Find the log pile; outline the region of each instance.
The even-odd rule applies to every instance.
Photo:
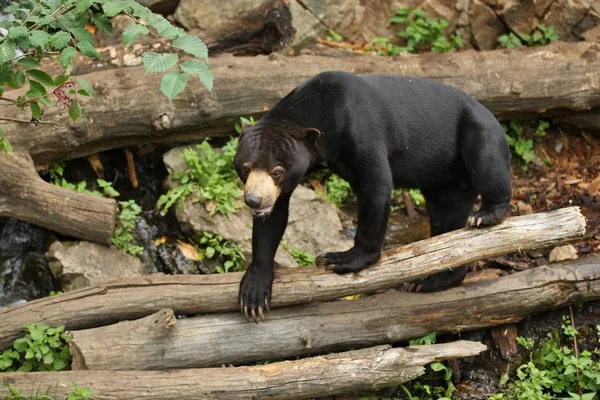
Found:
[[[378,265],[353,276],[340,276],[314,268],[280,271],[275,278],[273,305],[266,322],[258,325],[246,321],[236,308],[235,294],[241,275],[149,277],[145,282],[112,283],[37,301],[0,311],[0,318],[10,324],[0,326],[0,348],[8,346],[6,339],[16,336],[14,321],[57,323],[62,312],[74,338],[70,343],[73,360],[72,371],[56,373],[3,373],[0,378],[23,390],[49,387],[61,397],[69,392],[69,380],[94,390],[95,399],[143,399],[220,398],[239,399],[269,396],[276,398],[304,398],[361,391],[398,384],[423,374],[423,365],[432,361],[475,355],[486,349],[482,344],[462,341],[440,345],[390,348],[384,345],[398,344],[430,332],[455,333],[518,322],[526,316],[566,305],[600,298],[600,256],[593,256],[572,262],[539,267],[492,280],[476,281],[439,293],[405,293],[387,289],[398,287],[404,282],[472,261],[504,253],[562,243],[582,237],[585,232],[585,219],[576,206],[550,212],[510,218],[504,224],[484,229],[467,228],[388,251]],[[218,368],[224,364],[247,365],[264,359],[296,359],[264,365]],[[345,300],[340,297],[352,293],[371,294],[355,300]],[[176,313],[211,313],[178,319]],[[144,309],[141,298],[144,292],[153,305]],[[314,355],[351,349],[356,351],[320,356]],[[355,377],[349,386],[348,373]],[[142,309],[128,313],[134,306]],[[151,308],[163,307],[152,314]],[[0,387],[0,396],[8,389]],[[223,294],[224,300],[214,299]]]

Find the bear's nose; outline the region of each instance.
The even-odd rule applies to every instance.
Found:
[[[260,207],[262,200],[262,198],[254,193],[248,193],[250,194],[246,195],[244,200],[245,204],[249,206],[251,208],[255,209]]]

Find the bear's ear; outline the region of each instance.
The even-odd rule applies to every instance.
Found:
[[[303,131],[304,138],[313,143],[316,143],[319,138],[321,137],[322,133],[322,132],[315,128],[302,128],[302,133]]]

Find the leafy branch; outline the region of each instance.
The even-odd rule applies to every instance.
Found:
[[[150,35],[159,39],[168,48],[168,53],[145,52],[142,57],[146,73],[164,73],[160,89],[170,102],[186,88],[190,76],[197,76],[202,84],[212,93],[213,77],[208,61],[208,49],[199,37],[187,34],[183,29],[173,26],[166,18],[154,14],[147,8],[132,0],[15,0],[2,12],[12,15],[12,19],[0,21],[0,28],[6,29],[6,36],[0,36],[0,106],[15,106],[23,110],[28,106],[31,113],[31,120],[0,116],[1,121],[40,124],[45,109],[55,107],[69,111],[69,116],[75,121],[82,115],[78,96],[92,96],[92,88],[84,79],[71,79],[72,62],[79,54],[94,59],[101,57],[93,43],[93,35],[87,28],[92,27],[109,34],[113,33],[110,18],[120,14],[127,16],[136,23],[124,31],[122,36],[124,45],[128,47],[144,36]],[[63,73],[54,77],[43,71],[42,63],[43,59],[51,59],[62,68]],[[14,98],[3,95],[7,88],[18,89],[27,84],[29,89],[25,94]],[[0,128],[0,151],[10,151],[10,144]],[[178,51],[182,51],[193,57],[189,60],[181,62]]]

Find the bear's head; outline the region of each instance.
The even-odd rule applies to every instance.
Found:
[[[244,126],[240,137],[237,151],[234,160],[234,166],[238,175],[244,184],[244,203],[251,208],[254,215],[263,217],[270,214],[280,194],[292,192],[303,178],[308,170],[318,157],[316,143],[321,134],[319,130],[312,128],[301,128],[291,123],[260,123],[253,126]]]

